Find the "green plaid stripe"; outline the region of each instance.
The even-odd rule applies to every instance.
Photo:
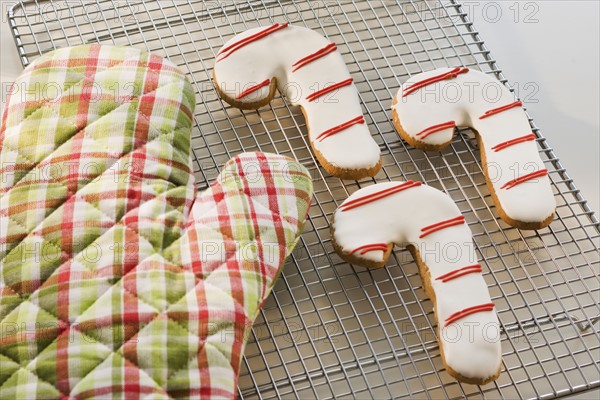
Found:
[[[230,161],[208,191],[196,195],[190,164],[190,136],[195,100],[192,87],[176,67],[160,57],[131,48],[92,45],[58,50],[38,59],[18,78],[4,112],[0,140],[0,318],[3,330],[0,339],[0,398],[64,398],[117,397],[190,398],[233,397],[245,341],[252,322],[298,237],[307,214],[312,188],[306,169],[285,157],[255,153],[243,154]],[[57,92],[41,98],[53,88]]]

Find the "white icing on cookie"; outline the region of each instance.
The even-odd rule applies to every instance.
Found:
[[[434,188],[410,181],[382,183],[363,188],[353,194],[336,210],[333,220],[333,234],[337,249],[346,255],[351,255],[372,263],[386,262],[385,246],[396,244],[402,246],[413,244],[430,272],[432,289],[435,295],[435,307],[439,328],[439,340],[447,366],[466,378],[485,380],[496,375],[501,365],[501,351],[498,319],[491,303],[490,295],[475,254],[471,232],[457,206],[448,195]],[[475,306],[483,306],[481,310],[460,318],[455,314]]]
[[[336,167],[350,170],[376,167],[380,160],[380,149],[372,137],[364,120],[356,88],[342,57],[335,45],[311,29],[283,24],[276,24],[271,27],[254,28],[237,35],[227,42],[217,56],[214,69],[215,83],[227,97],[249,103],[263,101],[269,97],[271,78],[276,78],[278,90],[293,104],[301,106],[307,119],[310,141],[329,163]],[[331,129],[350,121],[347,128],[331,135]],[[334,91],[326,92],[335,84],[343,84]],[[255,40],[243,42],[249,38]]]
[[[470,126],[479,133],[485,154],[488,174],[487,178],[492,184],[500,206],[510,219],[527,223],[542,222],[553,214],[556,206],[546,169],[539,155],[534,135],[527,117],[519,102],[515,102],[513,94],[499,81],[479,71],[459,67],[438,69],[415,75],[403,84],[396,97],[397,102],[394,107],[403,130],[415,140],[432,145],[441,145],[451,142],[454,132],[454,126]]]

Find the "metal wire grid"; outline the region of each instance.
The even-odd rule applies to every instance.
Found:
[[[130,1],[19,0],[9,11],[9,21],[24,66],[41,54],[60,47],[92,42],[142,47],[163,55],[186,70],[196,89],[197,101],[192,142],[198,189],[206,188],[225,161],[238,152],[258,150],[293,156],[310,169],[315,183],[315,198],[303,236],[255,324],[244,358],[239,383],[240,398],[305,398],[374,397],[454,398],[467,397],[504,398],[556,397],[600,386],[599,276],[598,271],[600,226],[552,149],[533,124],[541,154],[548,169],[558,205],[555,221],[547,228],[534,232],[514,230],[499,220],[486,187],[476,143],[470,130],[462,130],[449,148],[439,153],[425,153],[411,148],[400,140],[390,121],[390,101],[401,83],[409,76],[435,67],[463,65],[490,73],[507,83],[458,2],[423,1],[244,1],[198,2],[190,0]],[[435,336],[432,305],[424,293],[416,265],[408,252],[397,248],[386,269],[372,271],[354,267],[342,261],[331,248],[328,220],[338,204],[359,188],[377,181],[417,179],[447,192],[455,200],[472,229],[479,258],[485,262],[485,275],[502,324],[503,373],[497,381],[482,387],[458,383],[444,372]],[[352,182],[332,178],[319,168],[307,144],[305,123],[300,111],[278,96],[269,107],[245,113],[224,104],[213,89],[211,75],[216,51],[233,35],[252,27],[285,21],[307,26],[336,41],[358,86],[365,116],[382,150],[383,168],[376,178]]]

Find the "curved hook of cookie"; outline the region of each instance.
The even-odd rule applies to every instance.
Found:
[[[425,291],[433,302],[438,328],[438,340],[443,361],[448,373],[464,383],[484,384],[496,379],[499,375],[501,366],[501,351],[498,319],[474,251],[471,232],[455,203],[445,193],[416,181],[381,183],[361,189],[344,201],[334,214],[331,226],[334,248],[343,259],[351,263],[371,268],[383,267],[391,254],[394,244],[406,245],[411,252],[419,268]]]
[[[556,206],[547,171],[538,153],[534,133],[520,101],[515,101],[512,93],[500,82],[481,72],[462,67],[438,69],[416,75],[403,84],[393,101],[392,112],[394,124],[401,137],[414,147],[428,151],[439,151],[451,143],[456,125],[472,127],[477,134],[483,167],[488,187],[500,216],[509,225],[522,229],[539,229],[551,224]]]
[[[301,106],[308,127],[310,144],[318,160],[327,172],[343,179],[357,179],[376,175],[381,166],[379,147],[372,137],[362,113],[357,91],[349,72],[336,45],[310,29],[284,24],[275,24],[268,27],[251,29],[233,37],[217,54],[213,74],[216,90],[226,102],[240,109],[256,109],[269,103],[273,99],[277,88],[292,104]]]

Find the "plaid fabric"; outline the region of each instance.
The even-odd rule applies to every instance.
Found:
[[[0,130],[0,399],[67,398],[233,398],[244,345],[250,329],[285,260],[298,239],[313,190],[308,173],[301,165],[285,157],[256,153],[245,153],[228,162],[216,182],[205,192],[196,195],[190,157],[190,136],[195,100],[193,88],[177,68],[160,57],[133,49],[94,45],[59,50],[42,57],[25,70],[12,89]]]

